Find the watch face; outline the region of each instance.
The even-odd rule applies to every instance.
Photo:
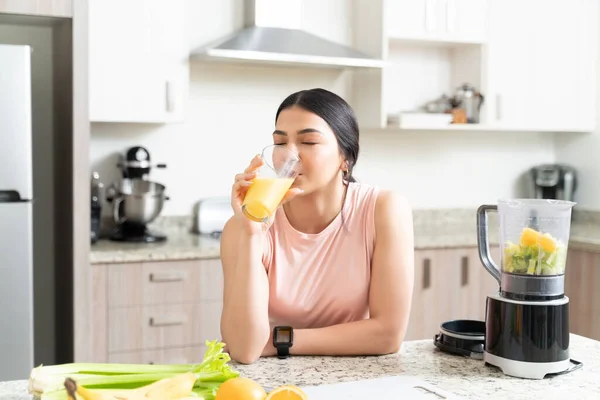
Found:
[[[291,329],[287,328],[281,328],[276,330],[276,335],[275,342],[278,344],[289,344],[291,341]]]

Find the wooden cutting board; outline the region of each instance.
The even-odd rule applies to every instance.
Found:
[[[425,382],[416,378],[408,376],[391,376],[380,378],[354,381],[316,386],[310,386],[302,387],[310,400],[329,400],[333,399],[356,400],[372,399],[385,400],[410,399],[413,400],[459,400],[465,398],[451,394]]]

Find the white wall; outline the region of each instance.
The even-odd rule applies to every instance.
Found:
[[[304,88],[325,87],[347,98],[351,92],[348,81],[350,73],[327,70],[309,70],[297,68],[266,68],[192,62],[190,66],[190,93],[186,122],[178,125],[92,124],[91,157],[93,168],[99,171],[103,180],[108,182],[117,178],[116,155],[132,145],[142,145],[148,148],[154,161],[168,163],[167,170],[153,170],[152,178],[166,185],[170,200],[165,207],[162,215],[181,215],[190,213],[195,202],[203,196],[228,195],[234,174],[244,168],[251,157],[269,142],[277,106],[290,93]],[[423,132],[412,134],[385,132],[362,132],[361,149],[356,174],[361,181],[390,187],[408,196],[416,208],[470,207],[502,197],[521,195],[517,190],[520,175],[534,164],[554,161],[553,140],[549,135],[527,134],[520,138],[518,134],[470,133],[449,132],[445,133]],[[187,27],[189,46],[193,49],[240,28],[242,23],[240,0],[229,0],[217,3],[211,0],[188,0]],[[330,39],[351,44],[351,0],[329,0],[325,9],[318,0],[309,0],[304,8],[307,29]]]

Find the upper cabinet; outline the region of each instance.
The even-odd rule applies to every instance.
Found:
[[[387,28],[387,36],[391,39],[473,43],[483,43],[486,38],[486,11],[487,2],[483,0],[422,0],[400,1],[388,0],[385,5],[385,21]]]
[[[490,23],[488,85],[488,122],[515,128],[521,127],[542,130],[583,131],[593,131],[595,127],[598,31],[598,0],[490,0]]]
[[[591,132],[595,130],[596,99],[598,64],[598,33],[599,5],[597,0],[356,0],[355,25],[358,49],[371,54],[381,54],[387,65],[380,71],[355,71],[353,105],[362,128],[371,129],[392,128],[408,130],[456,130],[566,132]],[[478,124],[450,124],[426,118],[396,118],[400,114],[426,111],[425,106],[445,95],[451,97],[463,83],[469,83],[484,95]],[[382,22],[379,27],[376,22],[379,16]]]
[[[72,0],[50,0],[46,1],[32,0],[0,0],[0,14],[15,14],[39,16],[56,17],[71,18],[73,13],[72,10]]]
[[[167,2],[160,0],[89,0],[89,97],[90,121],[95,122],[128,122],[153,123],[182,122],[184,117],[184,102],[188,79],[188,54],[185,36],[185,0],[171,0]]]

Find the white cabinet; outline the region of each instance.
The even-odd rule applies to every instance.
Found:
[[[594,129],[598,33],[597,29],[598,7],[596,0],[489,0],[490,16],[488,87],[488,120],[494,124],[518,128],[564,131],[590,131]],[[537,18],[543,12],[544,16]]]
[[[188,80],[187,51],[184,28],[185,16],[184,10],[185,0],[173,0],[166,2],[162,0],[90,0],[89,9],[89,81],[90,121],[95,122],[132,122],[153,123],[178,122],[183,120],[185,94]]]
[[[380,55],[388,64],[380,71],[362,71],[355,73],[352,103],[362,128],[371,129],[390,128],[411,130],[453,130],[561,132],[573,133],[594,131],[596,124],[598,62],[600,2],[593,0],[355,0],[357,7],[354,25],[361,40],[355,42],[359,49],[369,54]],[[443,94],[451,94],[457,86],[466,82],[472,84],[485,95],[480,124],[459,125],[387,126],[387,115],[417,111],[425,103],[439,98]],[[377,19],[384,22],[378,31]]]
[[[475,43],[482,43],[486,40],[487,0],[385,0],[385,14],[388,37],[395,39],[433,41]]]

